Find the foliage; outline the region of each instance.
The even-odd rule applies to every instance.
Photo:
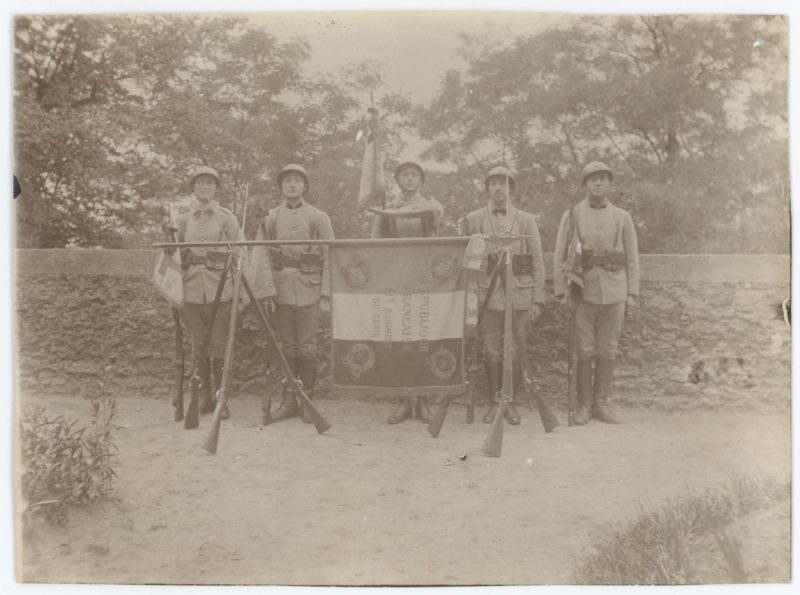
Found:
[[[404,93],[386,88],[381,64],[368,60],[325,74],[306,73],[312,46],[302,37],[282,42],[244,17],[132,15],[122,17],[58,16],[17,17],[15,21],[15,169],[25,192],[17,203],[19,247],[143,247],[157,239],[165,204],[172,206],[188,202],[187,174],[197,163],[212,164],[222,175],[221,203],[240,214],[243,182],[249,183],[251,200],[262,209],[277,203],[276,172],[290,160],[304,163],[312,176],[309,201],[330,212],[337,237],[366,236],[370,221],[354,213],[363,145],[355,139],[372,94],[380,116],[386,180],[414,134],[428,144],[421,157],[442,162],[445,168],[428,176],[425,192],[443,201],[452,233],[457,218],[484,201],[481,178],[492,164],[505,161],[518,172],[517,203],[538,215],[545,247],[552,246],[560,215],[581,194],[577,179],[582,165],[593,159],[605,159],[616,173],[617,203],[633,212],[643,252],[788,252],[789,241],[787,77],[787,24],[782,17],[722,16],[571,17],[565,26],[530,35],[500,37],[494,32],[464,36],[460,53],[466,66],[446,72],[437,95],[428,105],[414,105]],[[254,238],[256,218],[251,216],[246,235]]]
[[[112,434],[112,421],[116,413],[116,403],[113,398],[91,399],[92,411],[91,424],[89,428],[78,426],[78,420],[68,420],[63,415],[51,419],[43,408],[39,407],[24,417],[21,424],[22,462],[22,493],[27,505],[22,517],[28,522],[37,517],[56,523],[64,523],[69,508],[91,505],[111,497],[116,474],[113,467],[115,462],[116,450]]]
[[[485,36],[465,36],[461,52],[467,67],[447,73],[436,98],[419,114],[420,134],[431,143],[426,155],[458,166],[455,175],[479,187],[484,172],[495,162],[508,162],[518,173],[518,199],[538,215],[545,245],[552,246],[559,219],[572,200],[581,198],[579,174],[584,164],[596,158],[606,161],[616,173],[617,203],[631,211],[640,233],[640,248],[645,252],[788,252],[789,229],[787,114],[786,23],[779,17],[622,16],[577,18],[566,27],[508,39]]]
[[[698,581],[690,547],[693,540],[701,536],[719,535],[735,520],[752,512],[786,500],[790,497],[790,484],[772,479],[758,479],[736,476],[725,489],[712,489],[687,493],[669,501],[659,509],[641,511],[636,519],[625,527],[607,527],[602,534],[595,536],[590,546],[593,552],[573,573],[572,581],[577,584],[692,584]],[[726,559],[736,555],[729,549],[723,549]]]

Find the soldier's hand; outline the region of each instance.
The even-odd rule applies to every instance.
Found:
[[[542,308],[541,304],[533,303],[531,310],[531,324],[534,324],[541,315],[542,313]]]
[[[322,296],[319,303],[320,309],[323,313],[329,313],[331,310],[331,304],[329,296]]]

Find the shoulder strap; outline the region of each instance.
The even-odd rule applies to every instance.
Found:
[[[267,236],[266,240],[272,241],[276,239],[277,231],[277,220],[280,204],[273,209],[269,211],[266,218],[265,231]]]

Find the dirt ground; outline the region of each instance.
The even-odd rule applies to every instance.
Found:
[[[200,448],[211,418],[203,416],[200,429],[187,431],[172,420],[172,409],[166,401],[130,396],[118,398],[118,501],[90,511],[76,511],[65,528],[37,527],[24,539],[19,553],[19,580],[38,582],[337,585],[484,584],[564,584],[587,546],[589,536],[604,526],[627,522],[640,510],[692,488],[721,487],[733,474],[790,476],[790,431],[788,414],[724,413],[660,413],[643,410],[622,410],[623,425],[609,426],[598,423],[544,434],[536,412],[524,409],[522,426],[506,426],[502,458],[483,457],[480,450],[488,425],[464,423],[464,409],[454,404],[439,438],[433,440],[418,420],[391,427],[383,423],[393,404],[322,400],[319,407],[333,426],[324,436],[296,419],[260,428],[260,401],[253,395],[231,401],[232,419],[223,422],[218,454],[210,455]],[[78,398],[48,399],[48,410],[88,418],[90,404]],[[788,581],[788,568],[760,570],[764,581]],[[26,406],[45,402],[28,398]]]

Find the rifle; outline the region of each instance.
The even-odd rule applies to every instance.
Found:
[[[185,354],[183,348],[183,329],[181,320],[179,307],[173,306],[171,307],[174,322],[175,340],[175,350],[174,365],[176,369],[176,389],[173,395],[172,404],[174,408],[174,421],[178,422],[184,420],[184,409],[183,388],[185,373]],[[172,213],[171,209],[167,207],[167,213],[168,219],[167,223],[170,234],[171,242],[177,242],[176,229],[172,221]],[[176,250],[167,248],[165,252],[170,253],[169,250]]]
[[[479,348],[480,344],[477,336],[470,337],[470,351],[466,366],[468,375],[467,380],[467,399],[468,403],[467,418],[467,423],[472,423],[474,419],[474,411],[475,399],[474,395],[475,381],[475,374],[478,370]],[[475,327],[475,335],[479,332],[481,322],[485,311],[496,286],[499,274],[503,266],[506,254],[504,252],[495,266],[484,301],[481,306]],[[437,438],[440,432],[450,405],[455,396],[446,396],[440,405],[428,426],[428,431],[433,438]],[[478,273],[470,271],[470,275]]]
[[[278,356],[278,361],[284,377],[284,382],[289,382],[293,387],[295,392],[300,398],[303,405],[308,411],[318,433],[323,435],[331,426],[318,410],[303,389],[302,382],[296,378],[287,361],[278,341],[276,333],[261,308],[255,308],[258,320],[268,340],[269,345]],[[257,303],[255,295],[246,277],[241,276],[242,284],[250,300]]]
[[[539,391],[534,391],[532,387],[533,383],[531,366],[526,347],[522,339],[515,334],[515,338],[519,355],[519,360],[522,367],[523,377],[524,383],[529,393],[534,395],[540,419],[547,434],[559,426],[559,422],[549,406]]]
[[[577,230],[577,222],[574,215],[575,204],[571,197],[568,219],[567,253],[562,256],[562,268],[567,280],[567,298],[570,304],[570,311],[568,325],[568,392],[567,396],[568,410],[568,427],[574,426],[574,419],[577,407],[577,343],[574,324],[576,305],[580,301],[583,288],[581,257],[581,246]]]
[[[505,413],[513,397],[513,302],[510,281],[513,277],[511,251],[511,243],[507,242],[504,248],[505,257],[504,274],[505,283],[504,326],[502,363],[502,386],[501,386],[499,407],[483,445],[482,451],[485,455],[497,457],[501,456]],[[509,182],[507,178],[506,183],[506,212],[508,212],[509,194]]]
[[[223,376],[220,388],[215,395],[216,405],[209,430],[202,447],[211,454],[216,454],[223,411],[227,402],[227,397],[230,387],[233,358],[238,319],[239,301],[243,275],[241,258],[241,254],[229,255],[226,264],[226,269],[230,262],[235,267],[230,322],[223,368]],[[243,238],[247,211],[248,186],[245,184],[245,190],[241,232]],[[212,323],[217,308],[221,290],[219,286],[212,315]],[[222,277],[220,285],[224,284],[224,277]],[[210,337],[210,329],[206,337]]]
[[[175,339],[175,356],[174,363],[176,370],[176,390],[173,396],[172,402],[174,409],[174,421],[178,422],[184,420],[184,408],[183,389],[185,369],[185,354],[183,348],[183,330],[180,318],[180,312],[178,308],[172,307],[172,312],[174,321]]]
[[[209,320],[202,344],[198,348],[195,364],[197,364],[200,358],[206,358],[214,324],[218,311],[221,298],[229,271],[232,265],[232,257],[229,256],[222,270],[216,291]],[[185,429],[193,429],[199,426],[198,388],[201,382],[195,367],[193,371],[191,382],[197,387],[192,392],[191,400],[186,412],[186,416],[184,426]]]

